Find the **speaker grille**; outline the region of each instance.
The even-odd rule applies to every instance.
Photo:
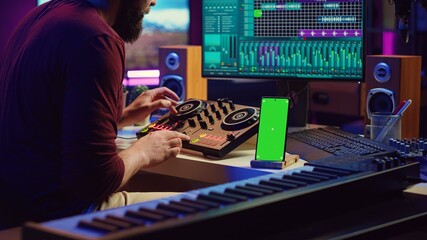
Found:
[[[368,94],[367,105],[367,110],[368,118],[371,119],[371,117],[372,113],[377,112],[393,112],[395,108],[395,106],[394,93],[391,91],[387,89],[381,88],[374,88],[376,89],[371,89]]]
[[[161,87],[167,87],[178,95],[180,99],[180,101],[184,101],[185,96],[185,92],[184,81],[182,77],[175,75],[165,75],[161,80]]]

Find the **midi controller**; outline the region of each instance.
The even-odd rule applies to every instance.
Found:
[[[373,168],[366,171],[330,166],[324,166],[308,163],[301,167],[246,179],[189,191],[173,196],[102,211],[68,217],[39,223],[28,222],[23,226],[22,239],[78,239],[82,240],[167,239],[315,239],[331,239],[330,233],[337,234],[337,239],[353,238],[374,230],[379,226],[388,226],[397,224],[397,219],[404,218],[411,219],[427,210],[425,203],[412,210],[412,204],[400,204],[384,208],[385,211],[378,212],[387,201],[402,195],[402,190],[413,184],[405,179],[419,175],[419,164],[408,160],[398,159],[384,168]],[[353,217],[363,211],[364,215],[350,219],[348,213],[353,211]],[[398,218],[392,216],[388,217],[389,213],[398,211]],[[327,224],[317,224],[329,220]],[[365,161],[360,155],[358,160]]]
[[[140,138],[154,131],[163,130],[174,130],[185,134],[191,137],[191,141],[183,142],[183,148],[201,153],[205,156],[211,156],[221,158],[240,145],[257,133],[259,120],[259,108],[236,104],[231,100],[227,98],[222,98],[215,101],[194,99],[190,99],[175,107],[178,113],[174,114],[169,112],[136,133],[137,137]]]

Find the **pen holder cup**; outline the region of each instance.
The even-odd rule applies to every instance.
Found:
[[[389,138],[397,139],[401,139],[401,115],[393,115],[392,113],[384,112],[376,112],[371,114],[371,124],[370,139],[378,141],[388,144]]]

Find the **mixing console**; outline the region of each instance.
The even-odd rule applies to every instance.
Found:
[[[174,130],[185,134],[191,137],[190,142],[183,142],[183,148],[203,153],[206,156],[223,157],[258,132],[259,108],[235,104],[229,98],[223,98],[216,101],[211,101],[192,99],[184,102],[176,107],[178,114],[167,113],[151,124],[137,132],[137,137],[140,138],[148,134],[153,131],[162,130]]]

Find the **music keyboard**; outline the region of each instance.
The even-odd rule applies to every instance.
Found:
[[[409,184],[402,179],[408,176],[416,176],[420,173],[418,163],[406,163],[379,171],[362,171],[326,166],[317,166],[310,163],[299,168],[191,191],[171,197],[161,199],[103,211],[40,223],[26,223],[23,228],[23,239],[167,239],[184,237],[188,239],[212,239],[220,237],[228,237],[224,234],[231,231],[233,236],[246,236],[250,238],[261,235],[265,229],[273,230],[280,226],[284,229],[308,220],[301,217],[309,217],[310,221],[323,218],[326,214],[331,214],[335,211],[339,212],[388,195],[405,189]]]

